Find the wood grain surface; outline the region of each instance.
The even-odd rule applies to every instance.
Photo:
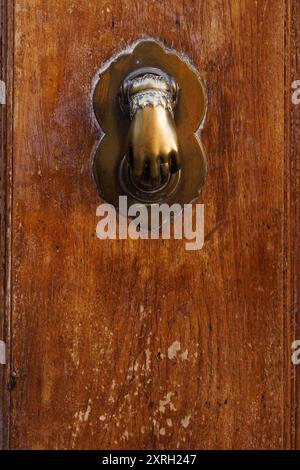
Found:
[[[7,448],[23,449],[279,449],[300,446],[296,410],[298,372],[291,365],[291,345],[296,329],[296,296],[299,283],[296,260],[299,210],[296,171],[299,110],[290,108],[290,78],[296,74],[298,36],[294,32],[300,9],[296,1],[210,0],[143,1],[127,0],[16,0],[2,3],[4,73],[7,78],[8,102],[2,112],[3,197],[2,224],[4,334],[10,355],[5,374],[3,446]],[[189,57],[205,80],[210,105],[202,136],[209,164],[208,178],[199,202],[204,202],[206,243],[201,251],[186,251],[182,240],[99,241],[96,236],[96,209],[100,202],[91,175],[91,157],[99,134],[91,107],[92,80],[104,62],[137,39],[147,36],[159,39]]]

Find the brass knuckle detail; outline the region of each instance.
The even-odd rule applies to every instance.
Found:
[[[129,117],[131,121],[128,138],[128,149],[126,155],[135,184],[145,191],[150,191],[164,185],[173,173],[179,171],[181,165],[179,147],[176,128],[174,121],[174,114],[178,97],[179,88],[174,79],[158,69],[146,68],[135,72],[125,79],[121,86],[120,93],[120,105],[125,115]]]

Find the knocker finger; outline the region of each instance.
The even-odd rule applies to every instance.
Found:
[[[167,178],[170,172],[169,165],[169,163],[167,162],[161,162],[160,164],[161,174],[163,178]]]

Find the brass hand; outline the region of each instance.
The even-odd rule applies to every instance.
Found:
[[[173,115],[177,100],[178,86],[172,78],[157,70],[153,74],[153,70],[126,79],[121,86],[121,104],[123,111],[131,118],[131,124],[129,129],[127,159],[131,168],[133,178],[139,186],[149,190],[157,188],[167,181],[171,173],[177,172],[180,168],[180,159],[177,132]]]
[[[134,179],[146,186],[151,186],[155,187],[159,186],[167,180],[170,174],[177,172],[180,168],[180,161],[178,141],[176,128],[173,117],[170,111],[159,105],[155,107],[146,106],[137,110],[132,120],[129,133],[128,144],[128,152],[127,157],[131,166]]]

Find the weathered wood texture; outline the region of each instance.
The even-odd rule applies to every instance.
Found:
[[[12,165],[12,185],[6,173],[8,201],[12,200],[12,212],[6,205],[6,249],[11,255],[6,261],[6,331],[11,343],[11,366],[6,370],[11,391],[6,397],[5,445],[16,449],[89,448],[175,448],[186,449],[291,448],[294,444],[295,383],[290,358],[295,321],[291,316],[297,278],[290,249],[295,240],[295,209],[290,196],[296,192],[290,153],[295,138],[289,120],[290,39],[293,31],[292,9],[299,9],[295,2],[275,1],[152,1],[16,0],[9,3],[9,33],[13,47],[8,57],[14,64],[9,71],[12,92],[7,108],[11,123],[8,127],[8,169]],[[97,196],[91,177],[91,156],[98,134],[91,108],[92,79],[102,64],[126,45],[145,35],[156,37],[190,57],[206,81],[209,99],[209,110],[203,134],[210,169],[203,194],[207,240],[201,252],[187,252],[182,241],[100,241],[95,237]]]

